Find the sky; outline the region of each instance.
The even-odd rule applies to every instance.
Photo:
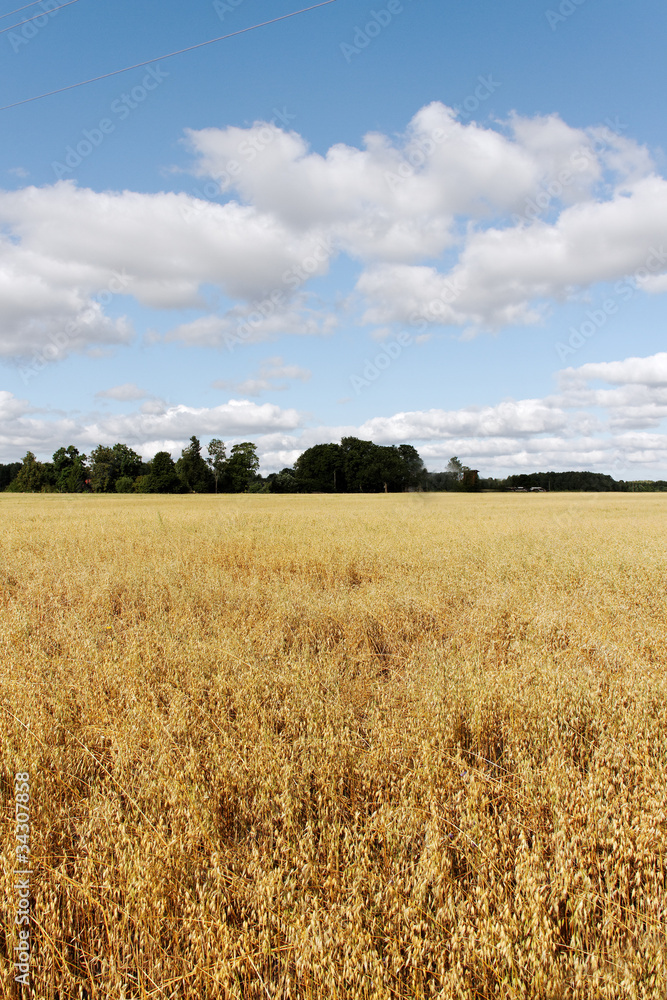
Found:
[[[541,470],[591,469],[625,479],[667,479],[667,347],[664,336],[667,283],[667,162],[665,157],[666,13],[663,0],[553,0],[447,0],[338,0],[245,32],[250,27],[301,10],[300,0],[116,0],[46,0],[12,14],[23,0],[0,0],[0,462],[17,461],[30,449],[42,460],[69,443],[88,453],[98,444],[128,443],[147,460],[162,449],[177,458],[190,437],[256,442],[263,474],[291,465],[306,447],[352,434],[382,444],[412,443],[433,472],[455,455],[486,477]],[[137,68],[58,93],[52,92],[129,66]],[[232,37],[164,59],[170,53],[225,35]]]

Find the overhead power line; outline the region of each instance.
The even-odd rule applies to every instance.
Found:
[[[0,107],[0,112],[96,82],[139,68],[177,56],[215,43],[307,12],[331,4],[337,0],[323,0],[319,3],[239,30],[234,32],[205,41],[116,70],[82,81]],[[69,0],[70,3],[77,0]]]
[[[17,13],[43,2],[43,0],[32,0],[34,1],[21,7],[13,10],[4,14],[0,15],[0,19],[3,19]]]
[[[0,34],[10,31],[15,28],[20,28],[22,25],[27,24],[40,18],[45,17],[49,14],[53,14],[63,8],[79,1],[80,0],[67,0],[67,2],[57,7],[42,11],[42,13],[26,19],[11,26],[0,29]]]

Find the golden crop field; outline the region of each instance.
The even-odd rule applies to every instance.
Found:
[[[662,494],[286,496],[3,496],[0,500],[0,725],[2,764],[2,995],[54,1000],[266,998],[664,998],[667,994],[667,507]],[[31,990],[15,991],[14,775],[30,774]]]

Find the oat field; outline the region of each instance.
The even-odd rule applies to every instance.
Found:
[[[0,500],[0,721],[2,794],[1,995],[54,1000],[204,1000],[242,998],[507,998],[664,998],[667,994],[667,499],[659,494],[288,496],[2,496]],[[31,987],[14,982],[14,774],[30,774]]]

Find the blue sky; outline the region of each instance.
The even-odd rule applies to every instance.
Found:
[[[148,66],[0,112],[0,462],[20,458],[28,448],[44,459],[63,443],[88,451],[98,443],[128,442],[147,458],[163,447],[177,456],[190,435],[257,442],[265,473],[291,463],[306,446],[351,433],[383,443],[413,442],[432,470],[442,468],[453,453],[488,476],[539,469],[591,468],[623,478],[667,478],[667,359],[663,337],[667,284],[667,189],[661,97],[666,89],[664,4],[649,0],[638,9],[616,0],[484,2],[425,0],[343,0],[163,61],[160,55],[300,9],[286,0],[119,3],[45,1],[0,21],[2,104],[6,105],[149,59]]]

